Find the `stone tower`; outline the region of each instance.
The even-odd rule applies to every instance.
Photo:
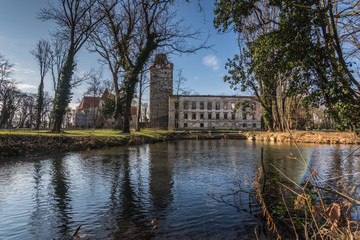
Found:
[[[172,95],[173,89],[173,63],[168,62],[167,58],[165,54],[158,54],[155,58],[154,64],[150,68],[150,122],[152,127],[163,129],[168,129],[169,104],[169,95]]]

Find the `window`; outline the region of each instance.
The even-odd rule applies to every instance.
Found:
[[[204,123],[200,123],[200,127],[203,128],[204,127]]]
[[[200,119],[204,119],[204,114],[202,113],[200,113]]]
[[[207,108],[208,110],[212,110],[212,102],[208,102],[207,104]]]
[[[188,127],[188,123],[184,123],[184,127]]]
[[[224,119],[227,119],[228,118],[228,114],[226,113],[224,113]]]
[[[188,102],[187,101],[183,103],[185,104],[183,105],[184,107],[184,109],[188,109]]]
[[[224,110],[228,110],[228,103],[226,102],[224,102],[223,108]]]
[[[234,110],[236,105],[235,104],[233,101],[231,104],[231,110]]]
[[[178,120],[179,118],[179,114],[177,112],[175,115],[175,119]]]
[[[248,114],[244,113],[243,114],[243,118],[245,121],[247,116],[246,115]]]
[[[232,113],[231,116],[232,120],[235,120],[235,113]]]
[[[196,108],[196,102],[192,102],[192,109],[195,110]]]
[[[179,109],[179,102],[175,102],[175,109]]]
[[[220,110],[220,102],[216,102],[216,110]]]
[[[184,119],[188,119],[188,114],[186,113],[184,113]]]
[[[203,110],[204,108],[204,102],[200,102],[200,109]]]
[[[220,119],[220,114],[216,114],[216,119]]]
[[[245,123],[243,123],[243,128],[247,128],[247,124]]]
[[[208,115],[208,119],[211,119],[212,118],[212,114],[210,112]]]
[[[253,113],[252,116],[252,120],[256,120],[255,115],[255,113]]]
[[[256,123],[253,123],[253,128],[256,128]]]
[[[175,128],[179,128],[179,123],[177,121],[175,124]]]
[[[195,120],[196,118],[196,113],[193,113],[192,115],[192,119]]]

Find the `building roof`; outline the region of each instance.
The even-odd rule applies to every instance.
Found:
[[[208,97],[225,98],[245,98],[256,99],[256,97],[254,96],[245,96],[229,95],[170,95],[170,97],[190,97],[188,98],[199,97],[208,98]]]
[[[137,115],[137,107],[135,106],[131,106],[131,115]]]
[[[100,98],[98,97],[92,97],[84,96],[79,106],[78,105],[78,110],[90,110],[96,107],[99,107]]]
[[[108,88],[107,87],[100,98],[100,100],[105,100],[110,93],[109,92]]]

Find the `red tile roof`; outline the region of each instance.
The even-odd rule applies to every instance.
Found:
[[[94,108],[95,107],[99,107],[100,98],[98,97],[90,97],[84,96],[78,108],[78,110],[89,110]]]
[[[108,95],[110,94],[108,89],[106,88],[104,92],[100,98],[100,100],[105,100]]]
[[[131,106],[131,115],[137,115],[137,107],[135,106]]]

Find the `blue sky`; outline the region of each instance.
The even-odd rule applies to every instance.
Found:
[[[213,25],[213,0],[202,1],[203,13],[199,13],[197,3],[189,4],[184,1],[176,5],[178,16],[184,19],[186,25],[190,25],[195,29],[200,29],[205,39],[210,34],[208,45],[214,45],[212,49],[204,49],[199,51],[195,54],[184,54],[180,56],[174,55],[168,57],[170,61],[174,63],[174,76],[176,71],[182,69],[183,75],[186,79],[185,87],[189,88],[200,94],[225,95],[233,95],[237,93],[230,89],[229,84],[223,82],[223,76],[226,72],[224,66],[228,58],[232,58],[238,51],[236,37],[234,33],[218,34]],[[18,86],[25,92],[36,92],[39,81],[39,71],[37,63],[30,53],[38,40],[48,38],[50,31],[53,31],[56,26],[50,22],[43,22],[37,19],[37,14],[40,8],[46,8],[48,5],[48,0],[1,0],[0,17],[0,53],[10,60],[15,66],[14,78],[19,84]],[[78,63],[78,72],[83,73],[93,67],[98,68],[97,55],[88,53],[85,48],[77,55]],[[73,90],[74,96],[73,96],[72,107],[80,99],[86,90],[87,86],[85,84]],[[51,79],[48,77],[45,83],[45,89],[53,96]],[[105,67],[104,78],[111,79]]]

